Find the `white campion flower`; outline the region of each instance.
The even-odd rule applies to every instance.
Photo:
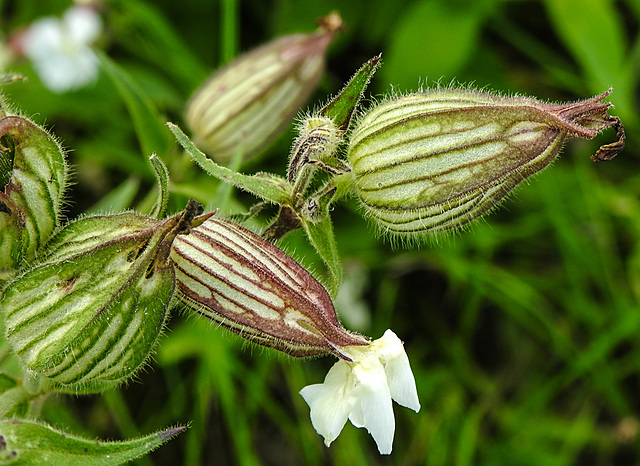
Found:
[[[45,86],[53,92],[60,93],[81,87],[95,80],[98,72],[98,61],[96,56],[89,46],[101,34],[102,26],[100,18],[96,11],[90,7],[82,6],[75,6],[68,9],[62,18],[46,17],[38,20],[31,24],[22,37],[22,53],[31,60],[35,69]]]
[[[340,360],[331,368],[322,384],[315,384],[303,388],[300,393],[310,407],[312,424],[317,432],[324,437],[326,447],[337,438],[348,418],[355,427],[365,427],[374,439],[381,454],[391,454],[395,428],[395,422],[392,405],[392,400],[417,412],[420,408],[415,382],[402,342],[393,331],[387,330],[383,337],[366,346],[343,347],[338,350],[352,361]]]

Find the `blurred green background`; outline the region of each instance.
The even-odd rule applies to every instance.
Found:
[[[172,212],[180,209],[191,195],[213,209],[223,200],[218,182],[201,173],[179,150],[162,122],[181,123],[185,102],[212,70],[244,51],[281,34],[314,30],[316,19],[338,9],[348,27],[329,49],[327,71],[309,108],[333,95],[362,63],[381,51],[384,63],[370,87],[371,96],[457,81],[509,93],[520,93],[554,101],[572,101],[614,89],[610,99],[628,131],[627,149],[613,162],[594,164],[589,158],[599,145],[616,140],[611,129],[593,141],[569,141],[559,161],[519,189],[499,210],[460,234],[428,242],[423,248],[402,250],[375,236],[352,201],[345,202],[332,212],[347,279],[336,305],[345,326],[377,338],[390,327],[403,339],[414,371],[423,410],[418,414],[396,406],[397,429],[393,455],[381,458],[370,435],[349,425],[328,450],[310,424],[307,406],[297,392],[305,385],[321,382],[333,361],[330,357],[302,362],[247,344],[203,319],[175,312],[152,365],[125,388],[98,396],[51,398],[43,414],[47,422],[90,437],[125,438],[188,422],[190,430],[138,463],[149,465],[447,464],[580,465],[638,464],[640,460],[640,200],[638,89],[640,74],[640,3],[636,0],[352,0],[348,2],[300,0],[155,0],[116,0],[99,3],[105,29],[97,45],[119,68],[101,71],[97,83],[70,93],[54,94],[43,87],[27,61],[6,62],[4,70],[22,73],[30,79],[4,88],[10,102],[60,137],[75,168],[69,217],[92,211],[146,210],[153,199],[154,177],[147,160],[151,148],[164,158],[172,176]],[[0,26],[5,42],[39,16],[63,13],[70,1],[0,0]],[[289,130],[258,159],[241,168],[247,173],[265,170],[283,175],[293,133]],[[323,267],[301,235],[293,234],[285,246],[321,276]],[[235,192],[222,206],[222,214],[244,211],[256,200]]]

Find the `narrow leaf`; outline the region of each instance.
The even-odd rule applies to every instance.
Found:
[[[122,441],[103,442],[72,436],[49,426],[30,421],[13,419],[0,421],[0,464],[28,464],[34,466],[41,465],[52,466],[114,465],[125,463],[140,457],[156,449],[169,440],[187,429],[186,425],[160,431],[141,438]]]
[[[160,220],[165,214],[167,209],[169,193],[168,187],[169,183],[169,174],[166,166],[156,154],[152,154],[149,160],[154,170],[158,184],[158,198],[149,215]]]
[[[206,78],[209,71],[208,67],[194,54],[193,48],[186,43],[184,33],[175,29],[176,23],[161,13],[160,9],[153,3],[137,0],[115,0],[109,3],[110,11],[110,26],[115,36],[135,37],[137,40],[126,40],[120,41],[119,45],[126,47],[135,56],[146,62],[152,62],[169,75],[176,83],[180,83],[181,89],[194,89]]]
[[[301,222],[309,240],[320,256],[327,267],[329,274],[328,292],[332,298],[335,298],[342,281],[342,271],[331,219],[328,215],[316,223],[305,220]]]
[[[559,36],[585,71],[591,82],[591,91],[605,89],[615,83],[617,89],[626,47],[624,37],[624,29],[618,16],[618,10],[612,0],[545,0],[545,4]]]
[[[210,159],[194,145],[179,127],[171,123],[167,124],[176,137],[178,141],[198,165],[209,174],[221,180],[231,184],[258,197],[267,201],[279,204],[289,204],[291,201],[291,186],[285,179],[272,174],[264,173],[260,173],[253,175],[246,175],[235,172],[227,168],[217,164]]]
[[[131,116],[138,139],[143,153],[149,155],[156,153],[161,155],[165,154],[170,146],[170,140],[158,111],[137,83],[119,66],[103,53],[98,55],[102,67],[110,78],[121,96]]]
[[[381,55],[378,55],[367,62],[359,69],[347,84],[320,112],[321,115],[331,118],[338,127],[344,131],[348,129],[352,117],[357,106],[369,83],[381,63]]]

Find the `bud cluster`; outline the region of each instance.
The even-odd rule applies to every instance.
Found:
[[[370,431],[383,454],[390,454],[395,430],[392,401],[419,411],[417,391],[402,341],[391,330],[375,341],[342,328],[327,290],[309,272],[272,243],[293,229],[302,228],[328,268],[332,293],[340,286],[341,268],[329,213],[332,203],[349,189],[357,196],[367,215],[383,231],[403,237],[458,229],[496,207],[519,183],[551,164],[567,138],[592,138],[607,128],[615,128],[618,141],[601,147],[592,159],[609,160],[623,149],[626,135],[619,119],[608,114],[611,104],[604,101],[610,92],[576,103],[552,104],[525,97],[505,97],[464,89],[437,89],[390,99],[370,110],[353,126],[351,119],[379,60],[378,56],[360,69],[343,90],[320,111],[302,119],[290,156],[286,178],[271,174],[242,175],[209,160],[185,136],[180,142],[207,172],[280,206],[277,218],[260,236],[231,221],[202,213],[202,206],[193,200],[182,213],[162,220],[130,212],[81,218],[62,226],[61,213],[67,180],[67,168],[63,151],[53,138],[32,122],[21,117],[0,115],[0,310],[4,313],[6,337],[27,372],[51,380],[59,391],[96,393],[129,380],[147,361],[161,335],[174,300],[251,341],[299,357],[332,354],[340,359],[323,383],[307,387],[300,393],[310,406],[313,425],[329,446],[347,420]],[[325,51],[342,24],[337,14],[326,17],[317,33],[285,36],[238,58],[214,74],[192,98],[186,111],[186,119],[197,140],[219,161],[252,157],[289,122],[321,76]],[[166,205],[168,174],[161,160],[152,158],[160,186],[159,200],[152,211],[161,219]]]

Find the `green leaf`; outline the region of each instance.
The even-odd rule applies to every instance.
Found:
[[[156,154],[152,154],[149,160],[154,170],[158,184],[158,198],[149,215],[154,218],[161,219],[165,214],[168,206],[169,190],[168,186],[169,184],[169,174],[166,166]]]
[[[437,79],[443,76],[454,77],[469,60],[476,47],[481,24],[485,16],[480,9],[483,5],[479,2],[471,3],[464,8],[456,2],[437,0],[436,1],[416,2],[406,9],[403,15],[398,21],[390,36],[388,49],[385,53],[385,65],[382,70],[385,82],[389,82],[402,88],[415,88],[421,78]],[[420,50],[416,51],[417,46]]]
[[[207,67],[202,64],[194,53],[192,48],[185,41],[185,36],[182,31],[178,32],[175,27],[175,22],[162,14],[156,4],[137,0],[114,0],[109,3],[109,26],[113,28],[114,34],[123,37],[135,38],[135,40],[120,40],[119,44],[127,48],[135,56],[140,57],[142,61],[148,61],[153,63],[160,69],[181,85],[182,89],[191,90],[196,88],[206,77],[209,71]]]
[[[80,466],[115,465],[131,461],[144,455],[158,448],[169,440],[187,429],[186,425],[160,431],[141,438],[122,441],[103,442],[72,436],[46,425],[30,421],[13,419],[0,421],[0,464],[19,464],[55,466]]]
[[[307,208],[303,209],[305,215],[301,217],[301,222],[304,229],[310,242],[317,252],[328,269],[329,275],[328,291],[332,298],[335,298],[342,281],[342,268],[334,233],[331,218],[329,214],[329,207],[336,191],[334,184],[330,183],[320,190],[313,196],[306,201]]]
[[[131,116],[138,139],[143,153],[147,155],[156,154],[164,155],[170,147],[170,138],[164,127],[164,123],[154,105],[137,83],[117,64],[104,54],[98,54],[101,65],[114,84],[121,96]]]
[[[591,80],[591,91],[600,92],[618,81],[626,49],[622,24],[618,17],[619,10],[611,0],[545,0],[546,7],[554,24],[557,33]]]
[[[169,127],[176,137],[178,141],[200,167],[212,176],[231,184],[238,188],[251,193],[264,200],[278,204],[289,204],[291,201],[291,185],[283,178],[273,174],[265,173],[260,173],[253,175],[246,175],[238,173],[217,164],[210,159],[194,145],[179,127],[171,123],[167,123]]]
[[[625,27],[619,14],[620,10],[612,0],[545,0],[546,7],[558,35],[580,66],[583,73],[590,92],[594,94],[600,93],[613,86],[615,91],[611,98],[616,107],[616,112],[629,128],[639,123],[636,101],[636,90],[638,79],[637,55],[626,56],[628,49],[625,38]]]
[[[320,111],[320,115],[331,118],[338,128],[344,131],[348,129],[352,117],[360,100],[373,76],[377,70],[381,63],[381,55],[378,55],[367,62],[360,68],[341,91]]]

